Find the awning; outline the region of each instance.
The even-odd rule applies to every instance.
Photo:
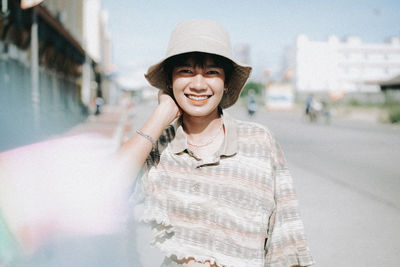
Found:
[[[400,90],[400,75],[398,75],[393,78],[385,81],[380,82],[379,84],[381,88],[381,90],[389,90],[391,89],[396,90]]]
[[[39,40],[41,43],[45,43],[53,45],[55,49],[67,57],[71,59],[76,63],[81,64],[85,61],[85,52],[81,45],[57,19],[53,17],[50,13],[44,6],[39,5],[35,7],[37,14],[39,27]],[[10,10],[10,23],[14,25],[19,29],[27,29],[31,27],[32,23],[33,8],[31,8],[24,10],[19,6],[19,1],[11,1],[9,6]],[[27,49],[24,45],[23,49]],[[3,33],[4,36],[7,33]]]
[[[400,85],[400,75],[396,76],[393,78],[389,80],[384,81],[380,83],[381,87],[383,84],[384,86],[393,85]]]
[[[52,16],[46,8],[42,6],[38,6],[37,9],[37,13],[40,18],[49,26],[64,39],[72,45],[77,51],[78,52],[84,56],[85,52],[81,46],[78,41],[75,40],[69,32],[65,29],[61,23]],[[40,32],[40,27],[39,30]]]

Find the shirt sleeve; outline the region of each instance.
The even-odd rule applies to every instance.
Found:
[[[160,160],[160,157],[162,152],[173,139],[175,136],[175,130],[173,126],[174,125],[169,125],[163,132],[159,139],[156,141],[156,145],[151,151],[149,155],[146,160],[146,164],[148,169],[149,169],[153,166],[157,166]]]
[[[266,245],[265,267],[280,267],[303,266],[311,266],[314,262],[307,244],[304,232],[304,227],[298,211],[298,205],[291,175],[286,165],[285,158],[279,145],[274,139],[271,146],[272,148],[272,163],[274,172],[275,194],[274,192],[275,204],[275,208],[270,217],[269,222]]]

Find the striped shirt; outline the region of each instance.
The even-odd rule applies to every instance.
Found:
[[[224,141],[220,149],[212,157],[201,159],[192,152],[187,145],[187,138],[179,119],[165,130],[157,143],[157,148],[151,152],[145,166],[142,182],[146,197],[142,220],[151,224],[153,229],[153,244],[160,248],[167,256],[163,266],[182,266],[184,258],[192,258],[199,262],[208,262],[217,266],[269,266],[273,267],[306,266],[312,265],[313,261],[305,239],[302,222],[299,216],[296,199],[291,176],[287,168],[281,149],[268,130],[260,124],[235,120],[225,113],[222,117],[225,129]]]

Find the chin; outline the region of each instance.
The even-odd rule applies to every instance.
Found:
[[[199,108],[193,108],[191,107],[189,108],[185,107],[187,108],[182,108],[183,112],[187,115],[194,117],[203,117],[208,116],[214,113],[214,112],[218,112],[218,107],[214,108],[207,108],[203,107]]]

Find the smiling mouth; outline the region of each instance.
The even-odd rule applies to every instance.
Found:
[[[200,104],[200,105],[205,103],[211,96],[212,95],[203,95],[201,96],[197,95],[185,94],[186,96],[189,100],[191,102],[198,105]]]

